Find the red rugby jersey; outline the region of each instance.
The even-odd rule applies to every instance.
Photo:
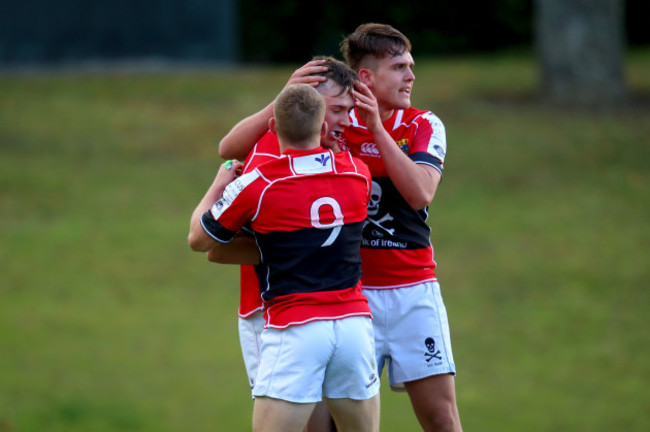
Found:
[[[436,280],[433,250],[429,237],[430,229],[426,222],[428,215],[428,208],[413,210],[403,198],[389,178],[374,139],[354,110],[351,114],[351,124],[343,133],[343,146],[369,166],[372,176],[372,191],[368,209],[368,218],[363,231],[363,240],[361,252],[363,273],[362,281],[364,289],[385,289],[411,286],[422,282]],[[446,149],[445,125],[432,112],[410,108],[405,110],[395,110],[394,115],[383,123],[384,127],[402,150],[416,163],[430,165],[442,173]]]
[[[283,328],[316,320],[328,320],[360,315],[371,316],[366,299],[360,291],[361,265],[359,251],[370,188],[370,175],[366,165],[346,152],[334,154],[331,150],[318,149],[306,151],[287,150],[280,159],[267,162],[237,179],[227,186],[222,198],[202,217],[201,222],[206,232],[218,241],[228,242],[244,224],[249,223],[254,233],[265,269],[260,288],[265,305],[265,315],[268,327]]]
[[[241,318],[246,318],[263,309],[263,303],[260,292],[259,279],[256,270],[263,270],[263,266],[245,265],[240,266],[240,301],[238,313]],[[279,143],[276,135],[270,131],[268,131],[256,144],[244,163],[242,174],[250,172],[263,163],[280,158],[280,154]]]

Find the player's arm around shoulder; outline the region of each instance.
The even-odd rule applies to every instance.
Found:
[[[268,125],[269,119],[273,117],[273,109],[274,101],[273,101],[259,111],[245,118],[236,124],[221,140],[219,144],[219,153],[222,158],[227,159],[236,158],[244,160],[253,148],[256,142],[260,140],[268,130]],[[291,76],[284,87],[301,83],[308,84],[314,87],[327,79],[323,76],[313,74],[327,70],[327,67],[323,66],[324,60],[313,60],[298,68]]]
[[[219,243],[215,243],[213,247],[207,251],[206,256],[209,261],[222,264],[255,265],[260,263],[260,253],[254,238],[250,235],[239,231],[230,243],[225,244]]]
[[[245,118],[236,124],[221,140],[219,144],[219,155],[225,159],[235,158],[244,160],[253,148],[257,142],[261,139],[268,130],[268,122],[273,114],[273,104],[271,103],[258,112]]]
[[[221,199],[225,189],[235,178],[238,171],[242,169],[242,164],[237,161],[229,161],[229,163],[222,164],[214,180],[193,212],[190,221],[190,230],[188,236],[188,243],[191,249],[198,252],[204,252],[210,249],[216,242],[205,230],[201,223],[201,219],[204,213],[208,211]]]

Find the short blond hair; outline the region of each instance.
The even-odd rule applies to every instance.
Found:
[[[319,142],[321,129],[323,124],[326,110],[324,97],[311,86],[306,84],[295,84],[287,87],[278,95],[274,103],[275,128],[278,136],[289,144],[298,144],[315,139]]]

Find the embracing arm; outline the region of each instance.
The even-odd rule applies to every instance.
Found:
[[[255,144],[268,130],[268,122],[273,114],[273,102],[263,109],[252,115],[245,118],[235,125],[225,137],[223,137],[219,144],[219,154],[222,158],[227,159],[235,158],[244,160],[253,148]]]
[[[235,160],[233,164],[229,169],[222,164],[213,182],[197,206],[192,214],[190,222],[190,231],[188,237],[188,242],[192,250],[199,252],[204,252],[209,250],[218,242],[206,233],[201,224],[201,217],[207,211],[220,199],[226,186],[234,179],[238,171],[242,168],[242,164]]]
[[[236,158],[244,160],[253,148],[255,144],[268,130],[268,124],[269,120],[273,115],[273,102],[261,110],[254,114],[245,118],[235,125],[225,137],[219,142],[219,155],[223,158],[227,159]],[[328,67],[322,66],[323,60],[315,60],[307,63],[295,71],[291,76],[285,87],[295,84],[304,83],[314,86],[327,79],[326,77],[313,74],[325,71]]]
[[[258,248],[254,238],[248,235],[238,232],[230,243],[226,244],[216,243],[212,248],[208,250],[206,256],[209,261],[224,264],[250,264],[254,265],[260,263],[260,257]]]

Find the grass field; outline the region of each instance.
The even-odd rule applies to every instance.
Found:
[[[155,431],[248,431],[252,406],[237,339],[238,268],[210,264],[186,246],[189,216],[216,172],[218,139],[240,118],[265,105],[284,84],[294,66],[188,73],[0,76],[0,432]],[[650,323],[648,312],[650,305],[650,106],[589,112],[559,110],[533,103],[537,82],[534,59],[521,55],[418,61],[413,105],[434,110],[446,124],[448,144],[445,178],[429,211],[438,272],[450,318],[457,368],[458,403],[465,431],[590,431],[650,431]],[[382,388],[382,431],[419,431],[406,395],[390,393]],[[628,81],[633,92],[650,96],[650,51],[631,52],[626,65]]]

